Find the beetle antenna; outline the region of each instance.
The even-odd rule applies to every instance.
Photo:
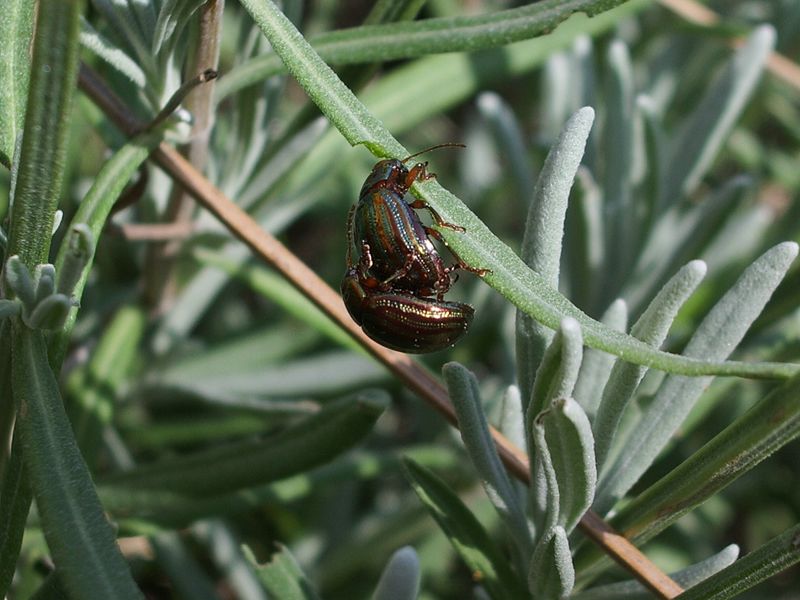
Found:
[[[400,162],[404,163],[413,158],[420,155],[439,148],[447,147],[466,148],[465,144],[450,142],[435,145],[408,156]]]

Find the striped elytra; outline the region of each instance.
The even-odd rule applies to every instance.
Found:
[[[420,297],[398,290],[385,292],[362,285],[362,279],[355,268],[349,268],[342,283],[342,295],[349,313],[371,339],[389,348],[408,353],[426,353],[438,351],[454,345],[468,331],[475,310],[467,304]]]
[[[405,201],[405,196],[414,181],[432,177],[426,170],[426,163],[418,163],[409,170],[399,159],[387,159],[377,163],[363,185],[353,217],[353,236],[371,274],[383,283],[383,287],[410,291],[423,296],[436,294],[439,299],[451,286],[450,272],[430,238],[434,231],[424,226],[414,208],[428,208],[440,224],[442,220],[426,205],[418,201],[411,204]]]

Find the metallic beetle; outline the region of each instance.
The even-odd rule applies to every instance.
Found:
[[[382,291],[364,284],[364,278],[355,267],[348,269],[341,286],[342,297],[349,313],[354,320],[370,338],[386,347],[406,353],[425,353],[438,351],[453,345],[466,333],[472,321],[474,309],[467,304],[420,297],[404,291]]]

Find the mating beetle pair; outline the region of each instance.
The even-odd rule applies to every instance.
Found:
[[[347,270],[341,286],[342,296],[350,315],[370,338],[387,347],[409,353],[425,353],[443,349],[455,343],[467,332],[475,310],[468,304],[445,301],[444,296],[451,286],[451,273],[459,267],[483,275],[486,271],[471,268],[457,258],[457,264],[447,267],[434,245],[431,236],[445,243],[437,231],[424,225],[414,209],[427,208],[438,226],[463,231],[463,228],[444,222],[434,210],[420,199],[407,203],[404,198],[414,181],[436,177],[427,172],[427,163],[418,163],[409,169],[404,165],[408,160],[424,152],[443,146],[461,146],[457,144],[441,144],[402,159],[388,159],[377,162],[362,187],[357,205],[350,211],[348,222]],[[354,247],[361,253],[358,263],[353,263],[352,252]]]

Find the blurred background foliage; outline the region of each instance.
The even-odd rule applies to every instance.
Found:
[[[283,429],[345,396],[378,387],[391,395],[391,406],[359,447],[327,465],[261,489],[261,499],[198,521],[174,537],[167,517],[117,514],[121,534],[147,534],[151,546],[125,548],[149,597],[223,597],[262,598],[239,546],[246,543],[261,562],[283,543],[325,599],[369,596],[392,553],[407,544],[418,552],[424,598],[463,598],[472,592],[470,575],[404,479],[396,453],[409,453],[441,475],[491,531],[498,531],[496,519],[453,429],[298,299],[297,293],[257,264],[208,214],[194,210],[174,260],[162,273],[172,284],[154,280],[153,243],[135,239],[131,225],[159,222],[175,190],[165,174],[147,164],[129,187],[135,202],[114,215],[101,238],[63,373],[65,400],[96,480],[101,483],[126,460],[147,463]],[[732,53],[727,41],[767,22],[776,29],[775,51],[800,60],[800,5],[793,0],[708,2],[722,19],[715,27],[694,26],[655,2],[628,3],[601,28],[571,21],[537,43],[537,57],[518,69],[498,67],[491,50],[469,60],[474,76],[458,91],[448,85],[449,55],[334,68],[411,151],[442,142],[465,142],[465,150],[441,150],[427,157],[440,182],[468,204],[498,237],[518,251],[536,177],[565,122],[580,106],[594,106],[597,114],[567,220],[561,279],[562,292],[592,317],[600,319],[614,298],[625,297],[633,323],[663,282],[688,260],[702,257],[710,267],[705,281],[679,314],[664,347],[679,352],[704,314],[753,260],[780,240],[800,241],[800,91],[765,73],[703,172],[684,198],[665,197],[658,184],[681,154],[689,119]],[[319,113],[292,79],[280,74],[236,90],[227,78],[242,64],[269,51],[269,45],[238,3],[225,5],[207,168],[210,179],[337,289],[344,269],[346,215],[375,159],[360,148],[350,148],[318,119]],[[744,555],[800,521],[800,446],[791,443],[643,547],[666,572],[684,568],[735,542]],[[198,3],[184,2],[161,28],[134,30],[114,24],[108,2],[89,2],[82,41],[104,39],[126,51],[133,64],[126,74],[84,49],[84,56],[144,120],[153,116],[177,87],[198,33]],[[435,372],[448,360],[457,360],[476,374],[489,420],[498,423],[505,389],[515,383],[514,307],[476,278],[465,273],[447,297],[473,303],[477,312],[470,334],[454,349],[420,358]],[[765,394],[771,383],[719,378],[710,386],[668,448],[630,492],[635,495],[677,466]],[[104,160],[124,140],[84,95],[75,104],[62,209],[68,222]],[[798,361],[800,270],[795,265],[741,346],[737,358]],[[283,8],[307,38],[363,23],[373,3],[360,0],[287,2]],[[14,590],[20,599],[39,584],[46,547],[34,526],[26,534]],[[512,2],[431,0],[420,9],[419,18],[485,13],[511,7]],[[742,597],[795,599],[800,581],[797,565],[762,584]],[[585,198],[616,198],[626,195],[627,212],[586,217],[575,213],[599,209]],[[8,211],[8,171],[0,168],[0,219]],[[100,415],[102,428],[80,436],[86,414]],[[188,123],[177,123],[170,134],[177,142],[188,139]],[[664,207],[676,200],[673,211],[641,209],[641,202]],[[625,578],[612,568],[599,583]],[[192,519],[180,514],[173,523],[185,527]]]

